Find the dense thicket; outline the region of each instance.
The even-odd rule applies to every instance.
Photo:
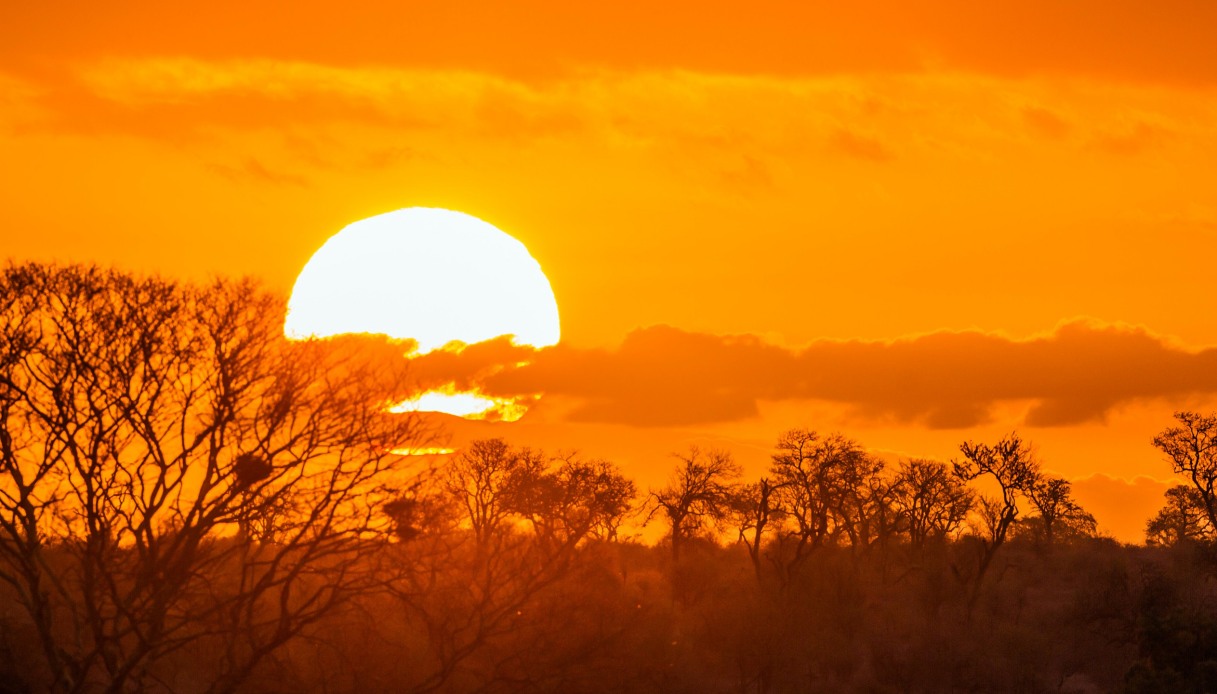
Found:
[[[1217,690],[1217,553],[1214,549],[1217,419],[1186,412],[1154,441],[1187,484],[1168,491],[1164,509],[1147,525],[1147,546],[1124,546],[1098,535],[1094,519],[1073,498],[1068,481],[1046,474],[1027,443],[1014,433],[993,443],[965,441],[954,461],[906,460],[890,466],[847,436],[800,429],[779,435],[766,473],[750,480],[724,451],[691,449],[676,456],[667,485],[642,491],[610,461],[515,447],[499,439],[475,441],[434,469],[418,469],[402,451],[425,440],[415,419],[385,412],[409,387],[397,348],[376,339],[288,342],[281,337],[282,302],[244,281],[191,286],[88,268],[8,267],[0,285],[0,692],[1203,692]],[[647,545],[635,534],[648,522],[664,539]]]

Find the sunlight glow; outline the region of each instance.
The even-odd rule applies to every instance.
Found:
[[[389,408],[390,412],[396,413],[413,412],[439,412],[474,420],[507,421],[518,421],[527,411],[527,404],[511,399],[496,398],[477,393],[459,392],[450,387],[439,390],[432,390],[413,399],[401,402]]]
[[[404,456],[419,456],[442,455],[449,455],[455,452],[455,449],[442,447],[425,447],[423,448],[403,448],[393,449],[391,453]]]

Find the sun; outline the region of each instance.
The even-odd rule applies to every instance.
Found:
[[[350,333],[384,334],[394,338],[416,340],[420,355],[453,343],[472,344],[509,334],[516,344],[543,347],[555,345],[561,336],[558,309],[552,288],[540,266],[521,242],[488,223],[469,215],[445,209],[413,207],[382,214],[350,224],[332,237],[314,254],[298,276],[289,300],[284,333],[293,340]]]
[[[439,349],[460,350],[463,346],[509,335],[516,345],[539,348],[556,345],[560,338],[558,308],[550,282],[522,242],[486,222],[466,214],[445,209],[416,207],[394,211],[352,223],[333,236],[314,254],[298,276],[289,299],[284,331],[291,340],[355,333],[383,334],[393,338],[415,340],[418,348],[409,356],[418,356]],[[441,412],[465,418],[513,421],[522,417],[535,397],[500,398],[458,389],[453,382],[388,408],[393,412],[422,411]]]

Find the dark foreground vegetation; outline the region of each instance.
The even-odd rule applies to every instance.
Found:
[[[1068,481],[1046,474],[1017,434],[992,443],[964,442],[955,461],[908,460],[888,466],[847,437],[799,429],[780,435],[765,477],[745,480],[727,453],[691,449],[675,457],[670,482],[661,489],[641,490],[611,462],[571,455],[556,457],[494,439],[475,442],[435,468],[401,452],[429,441],[418,419],[385,411],[410,392],[400,347],[372,338],[295,342],[281,338],[282,301],[243,281],[191,286],[86,268],[29,265],[5,269],[0,289],[0,692],[1217,692],[1216,418],[1184,413],[1154,441],[1188,485],[1174,488],[1147,529],[1147,546],[1124,546],[1098,535],[1093,518],[1073,500]],[[644,524],[662,528],[662,542],[643,545],[633,533]]]

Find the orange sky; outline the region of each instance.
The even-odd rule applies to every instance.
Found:
[[[480,216],[524,241],[551,279],[563,316],[563,345],[510,377],[467,376],[489,390],[550,393],[521,423],[455,425],[456,438],[492,434],[614,457],[646,484],[666,476],[670,452],[696,442],[730,446],[751,473],[760,472],[780,430],[794,426],[841,430],[885,454],[949,457],[966,438],[990,440],[1015,428],[1037,444],[1047,468],[1070,477],[1107,531],[1135,540],[1169,472],[1149,441],[1181,406],[1211,410],[1217,400],[1217,294],[1212,269],[1217,243],[1217,6],[1207,0],[1024,2],[994,7],[961,1],[839,3],[654,3],[306,2],[256,8],[228,0],[206,3],[5,3],[0,6],[0,237],[8,257],[99,262],[175,275],[255,274],[282,291],[325,238],[356,219],[410,205],[444,206]]]

